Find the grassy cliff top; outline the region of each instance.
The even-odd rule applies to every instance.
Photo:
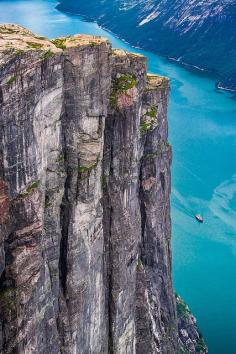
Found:
[[[98,46],[104,43],[109,44],[109,40],[103,37],[81,34],[77,34],[77,35],[62,37],[57,38],[52,40],[51,42],[58,48],[64,49],[69,48],[73,48],[87,46]]]
[[[16,53],[20,53],[36,51],[42,52],[41,58],[47,59],[49,57],[54,54],[59,53],[66,49],[73,48],[95,47],[106,44],[109,51],[111,47],[109,41],[105,37],[81,34],[61,37],[51,40],[45,37],[40,36],[33,33],[29,30],[17,24],[0,24],[0,64],[5,63],[7,59],[12,58]],[[142,55],[128,52],[122,49],[112,49],[112,55],[116,64],[122,66],[126,60],[140,63],[140,70],[142,70],[142,66],[146,68],[146,58]],[[158,88],[164,88],[169,86],[169,81],[167,78],[149,74],[147,77],[146,89],[149,91]]]
[[[164,88],[169,87],[169,79],[166,77],[161,76],[152,74],[147,74],[147,80],[146,89],[149,90],[156,89],[157,87]]]
[[[50,42],[47,38],[35,35],[30,31],[21,26],[14,24],[4,24],[0,26],[0,51],[4,51],[13,49],[18,51],[37,50],[50,50],[54,52],[59,52],[58,48],[56,48],[54,44]]]
[[[122,57],[123,55],[123,57],[127,56],[127,54],[130,56],[145,58],[142,54],[135,53],[131,52],[128,52],[122,49],[116,48],[115,47],[112,51],[113,56],[118,56]]]
[[[74,47],[92,46],[96,46],[105,43],[109,43],[107,39],[102,37],[97,36],[85,35],[78,35],[63,37],[52,40],[50,40],[44,37],[36,35],[27,29],[19,25],[13,24],[2,24],[0,27],[0,51],[4,52],[8,50],[23,51],[34,50],[51,51],[54,53],[59,52],[63,49]]]

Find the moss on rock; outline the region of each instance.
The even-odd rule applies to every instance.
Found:
[[[155,106],[153,106],[144,114],[149,117],[154,118],[156,117],[158,112],[158,108]]]
[[[8,287],[4,288],[6,287],[0,289],[0,304],[1,312],[7,317],[11,317],[12,315],[12,311],[14,311],[15,305],[16,293],[16,289],[14,288]]]
[[[65,46],[66,38],[57,38],[50,41],[58,48],[62,49],[66,49],[66,44]]]
[[[112,91],[110,97],[110,103],[112,108],[115,109],[117,106],[117,100],[119,95],[123,93],[132,88],[137,86],[137,79],[135,75],[133,74],[124,74],[115,78],[112,83]]]
[[[25,197],[26,197],[31,194],[34,190],[38,188],[40,184],[40,181],[36,180],[38,181],[33,181],[26,189],[26,190],[20,193],[20,196],[24,198]]]
[[[46,51],[42,56],[43,60],[46,60],[53,56],[54,53],[53,53],[50,49]]]
[[[13,76],[5,83],[10,86],[12,83],[16,81],[16,75]]]
[[[34,49],[42,49],[44,45],[42,43],[30,42],[26,42],[27,46]]]
[[[176,304],[177,316],[180,317],[188,318],[191,314],[191,312],[188,306],[184,301],[183,299],[178,296],[175,298],[177,299]]]

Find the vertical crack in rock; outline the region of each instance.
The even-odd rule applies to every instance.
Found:
[[[67,249],[68,235],[68,231],[70,220],[70,204],[68,198],[68,192],[70,184],[70,176],[67,171],[67,176],[65,181],[64,190],[64,195],[62,201],[60,212],[60,221],[61,231],[60,252],[59,265],[60,277],[61,287],[64,297],[66,293],[66,289],[67,267]]]
[[[113,131],[113,120],[109,119],[106,119],[104,135],[103,167],[102,174],[102,180],[101,180],[103,192],[102,207],[103,205],[103,221],[104,243],[104,267],[105,293],[105,300],[107,323],[108,343],[108,347],[107,349],[109,354],[113,354],[113,336],[111,322],[112,324],[112,296],[111,292],[112,286],[112,268],[110,267],[111,261],[111,249],[112,245],[111,240],[112,209],[111,202],[109,196],[108,189],[109,177],[113,172],[111,164],[113,157],[113,149],[110,132]]]
[[[3,164],[3,153],[0,149],[0,279],[5,267],[5,251],[4,246],[5,238],[8,232],[10,219],[9,208],[9,203],[8,186],[5,180]],[[0,139],[2,136],[2,130],[0,126]]]

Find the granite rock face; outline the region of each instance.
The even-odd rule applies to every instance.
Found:
[[[171,150],[167,140],[167,107],[169,84],[167,79],[156,76],[147,76],[145,57],[112,49],[108,41],[99,37],[77,35],[72,37],[59,38],[53,41],[37,36],[17,25],[1,25],[0,30],[0,352],[6,354],[14,353],[115,354],[148,353],[179,354],[179,348],[176,306],[172,288],[170,238],[170,209],[169,205]]]

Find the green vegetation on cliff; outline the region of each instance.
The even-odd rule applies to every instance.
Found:
[[[110,101],[111,107],[115,109],[117,106],[117,100],[119,95],[136,86],[137,86],[137,79],[135,75],[133,74],[123,74],[112,81],[112,90],[110,98]]]

